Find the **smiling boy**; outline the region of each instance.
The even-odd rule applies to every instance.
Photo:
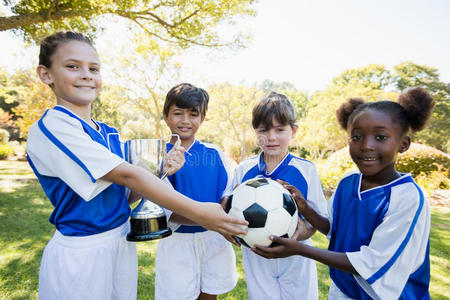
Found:
[[[155,262],[156,266],[155,285],[155,299],[216,299],[218,294],[223,294],[233,289],[237,282],[237,273],[235,263],[235,255],[231,245],[220,235],[206,229],[175,213],[169,216],[169,224],[177,223],[181,224],[170,237],[164,239],[159,242]],[[231,188],[231,175],[228,170],[222,150],[214,145],[196,140],[195,135],[205,118],[209,99],[208,93],[204,90],[187,83],[182,83],[172,88],[167,94],[163,112],[164,119],[171,131],[172,135],[179,135],[181,142],[181,146],[185,148],[185,164],[179,171],[167,178],[177,191],[200,202],[207,202],[220,203],[222,198]],[[167,147],[168,152],[174,145],[169,143]]]

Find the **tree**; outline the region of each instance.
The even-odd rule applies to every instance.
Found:
[[[121,132],[125,138],[167,138],[169,131],[163,120],[163,108],[165,96],[170,88],[178,82],[179,76],[179,65],[173,56],[173,52],[166,48],[158,48],[148,52],[147,43],[140,43],[136,41],[135,45],[140,45],[135,49],[129,49],[126,44],[120,49],[115,49],[115,52],[109,57],[102,58],[102,60],[110,61],[114,61],[106,72],[114,75],[113,84],[115,88],[109,87],[110,94],[102,92],[100,99],[103,104],[107,107],[109,112],[120,110],[116,115],[119,115]],[[122,91],[119,93],[110,93],[115,91]],[[121,55],[116,55],[118,51]],[[108,117],[106,114],[102,117]]]
[[[144,33],[150,37],[149,41],[155,45],[164,42],[170,45],[185,48],[192,44],[215,47],[222,45],[237,45],[245,37],[239,33],[229,41],[221,41],[219,35],[215,29],[224,21],[233,22],[237,17],[250,16],[256,14],[251,5],[255,0],[132,0],[128,1],[120,0],[52,0],[31,1],[25,0],[4,0],[3,4],[10,8],[13,15],[0,17],[0,31],[13,30],[27,40],[39,41],[45,36],[58,30],[74,30],[87,33],[93,37],[102,27],[99,21],[101,16],[111,16],[116,19],[126,20],[132,32],[140,34]]]
[[[251,124],[251,109],[257,101],[263,97],[263,91],[251,87],[247,87],[243,85],[235,86],[226,83],[209,86],[208,90],[210,97],[210,102],[205,121],[199,131],[199,137],[203,139],[217,144],[223,148],[225,152],[238,162],[252,154],[252,150],[256,148],[256,141]]]
[[[309,100],[309,96],[307,92],[298,90],[295,87],[292,83],[285,81],[280,83],[274,82],[266,78],[259,86],[258,88],[262,90],[267,96],[271,91],[281,93],[287,96],[291,100],[294,105],[297,115],[297,119],[303,118],[306,113],[307,104]]]
[[[340,105],[350,97],[360,97],[367,101],[391,100],[395,101],[400,93],[408,87],[421,86],[428,90],[436,100],[437,104],[429,128],[415,135],[413,140],[422,142],[445,151],[448,146],[448,137],[450,133],[449,96],[449,85],[440,81],[437,70],[431,67],[419,65],[410,62],[406,62],[395,66],[390,70],[381,65],[372,64],[361,68],[347,70],[332,80],[331,84],[323,91],[319,91],[313,94],[308,104],[306,117],[301,120],[297,136],[297,144],[305,148],[310,154],[313,159],[324,157],[343,147],[347,144],[347,136],[337,123],[335,112]]]
[[[414,141],[424,143],[430,145],[448,153],[450,150],[450,144],[449,140],[450,132],[450,83],[440,82],[438,69],[422,65],[415,64],[411,62],[405,62],[393,67],[393,81],[399,91],[402,91],[410,87],[419,86],[426,88],[437,102],[429,124],[426,129],[414,135]]]
[[[53,107],[56,103],[52,89],[41,82],[31,75],[31,71],[26,73],[20,74],[21,75],[28,74],[29,77],[22,78],[28,80],[18,85],[21,89],[17,96],[18,106],[13,109],[13,111],[18,117],[16,122],[20,130],[20,134],[21,138],[25,139],[32,124],[36,122],[43,114],[47,109]]]
[[[331,153],[343,147],[347,144],[347,138],[346,134],[340,127],[336,119],[335,112],[342,102],[346,101],[349,97],[360,97],[370,101],[385,99],[389,99],[394,100],[397,94],[388,93],[383,91],[383,88],[389,85],[390,72],[382,65],[371,64],[362,68],[352,69],[347,70],[333,79],[331,84],[323,91],[319,91],[314,93],[308,103],[307,112],[304,118],[299,121],[299,128],[296,139],[296,144],[300,147],[304,148],[306,153],[309,153],[311,159],[315,159],[325,157]]]
[[[0,127],[8,130],[11,140],[19,140],[26,138],[30,125],[39,118],[45,110],[50,94],[46,92],[48,88],[37,82],[33,70],[19,71],[13,74],[8,74],[6,70],[2,69],[0,71],[0,109],[3,113],[0,122]],[[37,96],[41,100],[36,100]],[[42,95],[38,94],[42,91]]]

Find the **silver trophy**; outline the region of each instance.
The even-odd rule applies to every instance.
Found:
[[[172,231],[167,226],[166,216],[163,209],[148,199],[142,198],[139,204],[132,210],[130,220],[131,229],[127,236],[127,240],[136,242],[141,241],[145,241],[159,239],[171,235]],[[162,163],[166,148],[166,143],[160,139],[137,139],[135,140],[130,140],[125,143],[125,154],[129,163],[143,167],[162,179],[167,176],[167,172],[161,177],[162,169]]]

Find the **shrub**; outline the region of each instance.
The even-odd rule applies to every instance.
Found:
[[[396,167],[399,172],[410,172],[417,183],[429,193],[436,189],[450,189],[450,183],[449,175],[450,165],[450,157],[449,155],[434,148],[424,145],[412,143],[410,149],[406,152],[398,156]],[[320,161],[316,163],[319,171],[324,189],[335,189],[340,179],[348,172],[352,170],[357,170],[356,166],[351,159],[349,154],[348,146],[335,152],[326,160]]]
[[[431,174],[431,172],[436,171],[448,172],[450,168],[450,157],[449,155],[434,148],[429,146],[418,144],[412,143],[410,149],[404,153],[400,154],[397,161],[396,167],[399,172],[410,172],[415,179],[419,174],[423,173],[427,175]]]
[[[6,143],[2,143],[4,144],[0,144],[0,160],[3,160],[8,158],[8,156],[13,155],[15,152],[15,148],[12,146]]]
[[[343,176],[345,174],[350,171],[358,169],[351,159],[348,150],[348,146],[335,152],[326,159],[318,161],[316,163],[321,179],[324,190],[334,190],[337,186],[338,183]]]

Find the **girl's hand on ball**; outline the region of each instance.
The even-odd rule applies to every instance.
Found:
[[[277,246],[273,247],[266,247],[258,245],[255,245],[251,250],[255,253],[266,258],[270,259],[288,257],[296,254],[298,248],[300,244],[294,239],[283,238],[276,236],[270,236],[272,241],[278,244]]]
[[[288,190],[291,194],[291,196],[296,202],[298,210],[301,212],[306,208],[307,204],[305,199],[301,192],[295,187],[286,182],[282,180],[279,179],[276,181],[283,185],[284,188]]]

